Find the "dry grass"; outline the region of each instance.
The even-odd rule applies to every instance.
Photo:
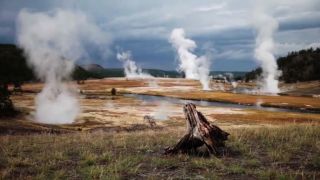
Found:
[[[232,122],[234,123],[239,122],[243,124],[254,123],[266,123],[276,125],[280,125],[284,123],[309,123],[320,124],[320,115],[318,114],[295,113],[289,112],[274,112],[266,111],[250,110],[246,110],[244,114],[215,114],[211,115],[211,117],[218,120],[218,122]]]
[[[320,111],[320,98],[304,97],[282,96],[248,95],[250,94],[237,94],[225,92],[213,92],[201,91],[200,85],[198,81],[182,79],[157,79],[158,88],[148,88],[148,80],[127,80],[123,78],[107,78],[109,79],[95,80],[87,80],[85,84],[78,85],[78,88],[89,93],[91,91],[103,93],[109,92],[113,87],[123,92],[129,92],[153,95],[157,95],[181,98],[184,99],[188,99],[216,101],[246,104],[255,105],[259,100],[263,106],[268,106],[292,108],[302,108]],[[295,87],[301,94],[309,88],[318,88],[319,82],[317,81],[312,82],[290,85],[292,84],[282,85],[285,86]],[[44,85],[40,83],[32,83],[30,84],[25,84],[22,88],[27,91],[39,92]],[[188,91],[181,93],[181,91],[184,87],[189,88]],[[245,82],[239,86],[248,86]]]
[[[21,112],[20,116],[13,119],[0,119],[0,179],[192,179],[210,178],[215,179],[320,179],[320,114],[285,113],[281,112],[270,112],[251,110],[241,110],[241,113],[228,113],[224,111],[217,113],[215,107],[198,107],[206,116],[217,119],[217,124],[231,134],[224,157],[204,157],[193,155],[163,156],[162,152],[165,147],[175,144],[184,132],[185,122],[181,110],[181,106],[170,106],[171,110],[178,112],[167,121],[159,122],[159,127],[152,130],[142,121],[143,115],[151,112],[158,106],[151,104],[144,105],[139,101],[121,96],[113,98],[109,96],[110,88],[115,87],[121,91],[133,91],[139,86],[139,92],[160,95],[172,96],[183,98],[202,99],[246,104],[255,103],[257,99],[262,100],[266,105],[285,106],[300,108],[310,104],[312,108],[320,108],[320,100],[316,98],[280,96],[275,97],[232,94],[232,93],[192,91],[177,92],[180,88],[170,89],[174,86],[181,85],[185,87],[200,88],[199,83],[194,81],[166,79],[158,82],[160,86],[159,91],[152,91],[146,87],[149,83],[140,81],[117,79],[107,79],[103,80],[90,80],[78,88],[85,90],[86,98],[81,98],[81,106],[83,111],[75,123],[70,125],[49,125],[32,122],[28,118],[34,110],[34,93],[12,96],[15,105]],[[39,92],[43,84],[27,84],[22,88],[30,92]],[[107,101],[112,101],[113,107],[106,107]]]
[[[1,145],[0,158],[0,170],[2,179],[56,179],[60,178],[83,179],[121,179],[125,178],[136,179],[146,178],[150,179],[201,178],[241,178],[292,179],[301,178],[320,179],[320,127],[311,125],[288,125],[283,127],[250,129],[226,129],[231,133],[231,137],[227,144],[227,150],[224,156],[219,158],[213,157],[203,157],[187,155],[167,156],[162,155],[162,148],[174,144],[183,133],[182,129],[169,129],[165,131],[146,131],[127,133],[103,133],[105,132],[63,134],[59,135],[49,134],[22,136],[0,136]]]
[[[151,91],[147,91],[149,92],[138,93],[150,95],[165,96],[178,98],[185,99],[198,100],[202,100],[222,102],[236,103],[248,105],[256,105],[257,102],[261,102],[261,106],[278,107],[297,109],[307,109],[311,110],[320,111],[320,99],[316,98],[308,97],[303,97],[281,96],[274,96],[256,95],[242,94],[238,94],[223,92],[217,92],[197,91],[183,92],[185,93],[177,92],[169,92]]]

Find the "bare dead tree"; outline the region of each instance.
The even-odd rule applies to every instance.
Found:
[[[219,149],[224,148],[224,141],[228,140],[229,133],[226,132],[220,129],[219,127],[209,123],[209,122],[202,113],[196,110],[196,106],[191,103],[185,105],[183,109],[187,123],[187,130],[185,134],[179,141],[175,146],[169,147],[165,149],[165,154],[175,154],[180,152],[185,153],[192,152],[196,152],[197,148],[204,145],[210,154],[219,155],[220,153]]]

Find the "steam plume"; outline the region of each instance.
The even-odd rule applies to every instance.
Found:
[[[80,111],[78,100],[76,97],[78,95],[63,82],[69,79],[74,67],[74,62],[80,58],[88,56],[83,46],[84,43],[99,45],[105,44],[107,41],[102,32],[95,24],[91,23],[85,15],[80,12],[74,12],[59,9],[49,13],[39,13],[23,10],[19,13],[17,21],[18,30],[17,35],[18,44],[23,48],[28,58],[28,62],[35,72],[38,77],[45,82],[44,88],[36,98],[36,109],[35,120],[39,122],[54,124],[59,124],[72,123]]]
[[[201,56],[199,57],[194,54],[193,55],[193,50],[197,47],[196,43],[192,40],[185,37],[185,33],[184,29],[180,28],[175,28],[171,33],[171,35],[169,41],[173,46],[176,50],[179,56],[180,65],[179,66],[178,70],[184,72],[187,79],[193,79],[200,80],[201,83],[204,90],[210,90],[210,79],[209,75],[210,71],[209,69],[210,67],[210,63],[209,58],[205,56]]]
[[[142,72],[142,69],[136,65],[135,61],[132,60],[132,55],[130,51],[126,51],[126,52],[117,53],[117,59],[123,63],[123,64],[125,75],[128,78],[151,78],[154,77],[149,74]]]
[[[227,82],[228,82],[233,86],[231,87],[236,88],[238,84],[237,83],[234,79],[234,77],[233,73],[225,73],[225,77]]]
[[[153,114],[153,117],[157,120],[168,120],[170,115],[171,115],[170,109],[167,107],[171,104],[166,101],[161,101],[156,108],[156,109]]]
[[[272,17],[264,13],[262,8],[256,10],[255,14],[255,18],[254,25],[257,30],[256,44],[255,53],[255,57],[257,61],[261,64],[262,70],[262,84],[261,91],[267,93],[278,93],[279,91],[278,84],[278,80],[280,73],[278,69],[277,63],[275,58],[273,54],[274,46],[273,34],[277,30],[278,26],[278,22]]]

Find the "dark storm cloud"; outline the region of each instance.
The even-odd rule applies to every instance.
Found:
[[[280,31],[293,30],[307,29],[314,28],[319,28],[320,26],[320,12],[318,13],[310,13],[293,18],[283,19],[285,20],[280,20],[280,24],[279,29]]]
[[[186,30],[187,36],[195,40],[199,46],[195,53],[203,54],[208,48],[213,54],[213,62],[212,69],[217,70],[250,70],[256,66],[253,55],[255,32],[251,25],[254,6],[255,1],[249,0],[240,1],[236,0],[200,0],[196,1],[186,0],[179,0],[175,1],[169,0],[154,1],[144,0],[111,0],[103,1],[95,0],[91,1],[63,0],[1,0],[0,5],[0,43],[15,43],[15,21],[17,14],[21,9],[26,8],[36,12],[41,11],[46,12],[58,8],[83,11],[102,28],[112,34],[114,40],[113,45],[113,55],[106,59],[91,50],[91,61],[101,64],[107,67],[118,67],[122,65],[114,58],[118,47],[132,51],[133,57],[142,67],[167,69],[176,69],[175,54],[167,40],[172,28],[181,27]],[[269,8],[268,13],[275,16],[279,23],[279,31],[275,34],[276,50],[277,56],[284,55],[289,51],[319,45],[320,23],[320,3],[316,0],[293,1],[289,0],[270,0],[266,3]],[[85,60],[81,63],[90,62]]]

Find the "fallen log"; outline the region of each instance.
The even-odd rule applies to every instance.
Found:
[[[187,123],[187,130],[185,134],[178,142],[175,146],[166,148],[165,150],[165,154],[175,154],[180,152],[185,153],[193,152],[197,152],[197,148],[204,145],[209,153],[216,155],[220,155],[220,149],[224,147],[224,141],[228,140],[229,133],[226,132],[220,129],[219,127],[209,123],[209,122],[202,113],[196,110],[196,106],[191,103],[185,105],[183,109]]]

